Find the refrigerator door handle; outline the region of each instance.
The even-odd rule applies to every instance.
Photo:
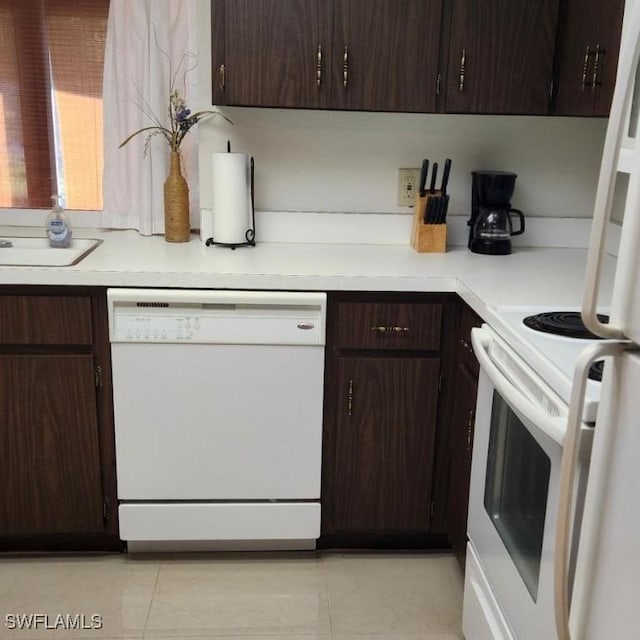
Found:
[[[604,338],[615,339],[624,339],[625,335],[620,327],[603,323],[597,318],[598,297],[602,264],[605,251],[606,235],[609,222],[621,150],[632,100],[636,71],[640,54],[640,3],[635,3],[631,8],[624,30],[624,35],[621,46],[616,79],[616,83],[604,146],[601,166],[597,189],[586,269],[582,314],[585,325],[594,333]],[[630,182],[626,209],[635,212],[631,204],[640,202],[639,167],[640,151],[636,140],[633,157],[633,173]]]
[[[574,483],[578,456],[579,438],[589,368],[592,362],[605,356],[619,356],[632,343],[616,341],[594,342],[582,351],[575,365],[567,425],[560,470],[554,554],[554,604],[556,627],[559,640],[571,640],[569,625],[569,590],[568,567],[572,534],[571,526]]]

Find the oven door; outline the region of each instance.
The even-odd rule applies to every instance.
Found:
[[[469,539],[490,590],[486,597],[494,600],[518,640],[535,640],[555,638],[553,599],[553,563],[555,522],[562,444],[566,430],[567,406],[525,362],[488,327],[472,331],[474,349],[481,365],[478,393],[470,495],[468,529]],[[474,629],[464,629],[466,640],[474,640]]]

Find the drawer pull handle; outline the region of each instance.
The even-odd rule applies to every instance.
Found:
[[[297,324],[297,328],[303,330],[310,330],[315,328],[315,324],[310,322],[301,322]]]
[[[353,379],[349,379],[348,385],[347,404],[347,410],[348,416],[352,416],[353,410],[353,393],[354,383]]]
[[[380,325],[370,327],[372,331],[380,334],[393,333],[399,334],[401,333],[405,333],[409,332],[409,327],[403,326],[398,326],[396,325],[392,326]]]
[[[396,333],[405,333],[409,331],[409,329],[408,327],[400,326],[394,326],[390,328],[392,329],[392,331]]]

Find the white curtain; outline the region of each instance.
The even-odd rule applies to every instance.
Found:
[[[184,54],[197,54],[196,0],[111,0],[106,45],[103,97],[104,119],[104,204],[101,222],[103,227],[137,229],[143,236],[164,232],[163,204],[163,184],[168,172],[170,147],[162,135],[155,135],[144,158],[145,133],[138,135],[122,148],[117,148],[132,132],[154,124],[148,111],[168,126],[170,74],[175,72],[181,62],[185,68],[194,67],[193,61],[183,59]],[[191,222],[199,220],[197,131],[194,127],[181,144],[182,169],[190,191]],[[197,100],[197,67],[186,75],[186,87],[184,72],[178,75],[175,87],[184,92],[188,107],[193,109]],[[196,64],[207,64],[202,59]]]

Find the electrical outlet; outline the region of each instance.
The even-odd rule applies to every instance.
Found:
[[[398,171],[397,196],[397,206],[414,206],[416,194],[419,186],[420,170],[419,168],[400,168]]]

